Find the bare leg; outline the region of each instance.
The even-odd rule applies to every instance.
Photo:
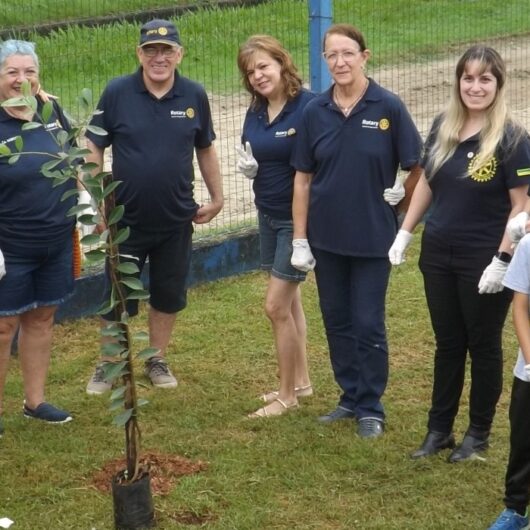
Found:
[[[307,334],[307,329],[305,316],[302,304],[300,284],[298,284],[292,303],[291,309],[297,332],[299,348],[296,350],[297,354],[295,361],[295,388],[307,388],[311,386],[308,370],[307,356],[306,352]]]
[[[9,365],[11,346],[19,321],[19,316],[0,317],[0,415],[3,411],[3,396],[6,377]]]
[[[149,324],[150,346],[158,349],[161,351],[156,355],[160,357],[165,357],[166,351],[169,343],[176,318],[176,313],[164,313],[150,307],[149,312]]]
[[[297,401],[295,392],[296,372],[296,361],[301,355],[304,347],[300,342],[300,338],[295,319],[292,312],[293,304],[298,288],[298,283],[290,282],[270,275],[265,304],[265,311],[272,325],[280,376],[279,399],[289,405]]]
[[[20,316],[19,346],[19,354],[22,371],[26,404],[29,408],[34,409],[45,400],[45,385],[51,354],[51,346],[54,317],[57,306],[47,306],[33,309]]]

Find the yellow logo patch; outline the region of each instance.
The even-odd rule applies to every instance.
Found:
[[[390,127],[390,123],[388,119],[384,118],[380,120],[379,124],[379,128],[382,130],[386,130]]]
[[[163,27],[162,27],[158,29],[158,33],[163,36],[167,35],[168,33],[168,32],[167,28]]]
[[[296,134],[296,130],[293,128],[289,128],[287,132],[287,136],[292,136]]]
[[[195,112],[193,108],[187,108],[186,111],[186,116],[191,119],[194,118],[195,114]]]
[[[491,157],[483,166],[477,169],[474,167],[474,163],[475,157],[470,161],[468,167],[469,173],[471,178],[477,182],[486,182],[490,180],[495,176],[497,165],[497,161],[495,157]]]

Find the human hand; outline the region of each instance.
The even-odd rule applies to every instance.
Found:
[[[208,222],[212,220],[220,211],[222,209],[223,203],[212,202],[205,205],[200,205],[192,221],[197,224],[203,224]]]
[[[246,141],[244,148],[236,145],[236,150],[240,157],[238,161],[236,166],[238,171],[242,173],[249,179],[254,179],[257,173],[258,169],[258,164],[253,156],[251,147],[250,142]]]
[[[410,243],[412,239],[412,234],[404,229],[399,230],[393,243],[389,250],[388,255],[390,261],[392,265],[398,265],[402,264],[405,260],[405,252]]]
[[[39,82],[35,95],[38,97],[45,103],[49,102],[51,100],[57,100],[58,98],[57,96],[50,94],[43,90]]]
[[[478,285],[479,294],[491,294],[499,292],[504,288],[502,282],[509,264],[504,262],[493,256],[491,263],[485,268]]]
[[[391,188],[386,188],[383,194],[384,200],[392,206],[396,206],[405,196],[405,189],[399,177],[397,177],[394,186]]]
[[[1,250],[0,251],[0,279],[4,277],[6,274],[5,262],[3,254]]]
[[[508,221],[507,225],[506,230],[511,241],[516,245],[522,237],[526,234],[526,225],[528,221],[528,214],[524,211],[519,213]]]
[[[316,262],[315,258],[313,256],[307,239],[293,239],[292,244],[293,248],[293,252],[291,258],[291,263],[293,267],[303,272],[307,272],[312,270],[315,268]]]

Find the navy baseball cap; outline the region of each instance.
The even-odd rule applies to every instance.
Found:
[[[143,47],[144,45],[157,43],[166,44],[173,46],[180,46],[181,44],[178,31],[174,24],[166,20],[159,19],[155,19],[148,22],[141,27],[139,47]]]

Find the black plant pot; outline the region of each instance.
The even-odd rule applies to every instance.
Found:
[[[136,530],[155,527],[154,508],[150,485],[150,477],[149,473],[145,473],[140,479],[132,483],[127,483],[123,481],[123,472],[119,472],[113,479],[112,484],[112,490],[114,510],[115,530]]]

